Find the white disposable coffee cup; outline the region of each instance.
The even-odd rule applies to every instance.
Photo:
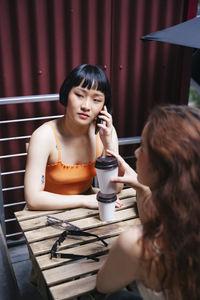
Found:
[[[117,199],[117,197],[115,193],[109,194],[104,194],[100,192],[98,192],[97,197],[99,209],[99,212],[100,220],[105,221],[111,221],[114,219],[115,207],[115,203]]]
[[[110,181],[111,178],[114,178],[118,176],[118,163],[117,159],[113,156],[105,155],[106,156],[101,156],[96,159],[95,165],[100,191],[105,194],[109,194],[116,193],[117,184]]]

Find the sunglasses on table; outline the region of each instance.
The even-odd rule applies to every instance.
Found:
[[[99,261],[95,254],[87,255],[80,255],[76,254],[66,253],[57,252],[58,250],[58,246],[60,246],[62,242],[66,239],[67,236],[91,236],[95,237],[104,244],[105,247],[109,246],[108,245],[102,238],[95,234],[85,231],[69,222],[52,216],[47,216],[47,223],[50,225],[58,227],[65,229],[64,230],[60,235],[59,237],[53,245],[50,251],[51,254],[50,259],[55,258],[70,258],[75,260],[84,258],[91,259],[95,261]]]

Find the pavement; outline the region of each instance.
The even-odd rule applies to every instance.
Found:
[[[32,265],[32,264],[29,258],[28,249],[26,245],[27,244],[22,244],[14,246],[8,248],[9,254],[16,278],[19,290],[20,290],[21,300],[43,300],[43,298],[34,286],[30,283],[29,279],[31,271]]]

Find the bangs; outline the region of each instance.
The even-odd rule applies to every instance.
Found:
[[[84,88],[97,90],[103,92],[101,93],[106,94],[107,92],[107,83],[104,78],[102,78],[101,74],[95,74],[87,73],[85,74],[79,74],[79,76],[77,76],[75,84],[76,86],[80,86],[79,85]]]

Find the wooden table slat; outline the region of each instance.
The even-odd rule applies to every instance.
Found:
[[[28,210],[26,207],[25,209],[14,213],[18,221],[19,222],[27,220],[31,220],[35,218],[41,217],[42,216],[46,216],[50,214],[54,214],[63,212],[65,210],[57,210],[43,211],[35,210],[37,211],[32,210]]]
[[[97,271],[102,265],[105,261],[107,256],[105,255],[101,256],[98,262],[92,261],[93,260],[88,260],[76,262],[69,266],[68,264],[60,266],[56,268],[43,271],[43,275],[49,287],[50,286],[51,286],[62,282],[73,278],[73,279],[86,274]]]
[[[113,242],[116,238],[117,237],[112,237],[104,240],[109,244],[106,248],[102,243],[103,242],[97,241],[92,243],[86,244],[71,248],[67,249],[64,249],[59,252],[66,253],[70,253],[82,255],[99,254],[103,254],[109,250]],[[60,265],[67,264],[65,263],[73,260],[69,258],[54,258],[50,259],[50,254],[46,254],[46,255],[39,256],[36,258],[41,270],[43,270],[55,267]]]
[[[95,289],[96,281],[96,275],[92,275],[92,276],[85,277],[77,280],[75,280],[58,285],[49,288],[52,295],[55,300],[61,300],[74,299],[74,297],[77,297],[84,294],[92,291]]]

